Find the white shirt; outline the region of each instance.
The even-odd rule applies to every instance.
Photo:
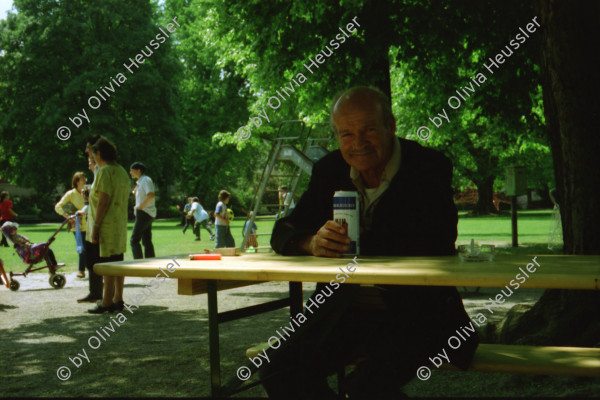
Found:
[[[193,202],[191,208],[192,215],[193,215],[196,221],[197,222],[201,222],[209,218],[208,214],[201,205],[197,202]]]
[[[135,207],[137,216],[137,209],[147,198],[149,193],[154,193],[155,191],[154,185],[150,177],[143,175],[137,180],[136,202]],[[155,218],[157,213],[155,205],[155,198],[151,198],[153,199],[141,210],[149,214],[153,218]]]
[[[386,166],[382,175],[381,181],[379,186],[375,188],[366,188],[359,172],[352,166],[350,170],[350,176],[354,185],[357,189],[361,198],[361,225],[368,229],[370,227],[372,214],[377,203],[382,194],[387,190],[392,180],[400,168],[401,160],[401,150],[399,141],[395,136],[393,146],[392,155]]]
[[[291,194],[290,192],[287,192],[283,194],[284,205],[289,206],[288,208],[291,210],[291,209],[295,208],[295,204]]]
[[[228,219],[227,206],[226,204],[220,201],[219,200],[216,207],[215,214],[219,214],[223,219],[223,215],[225,215],[224,219]],[[228,224],[219,218],[215,218],[215,225],[226,225]]]

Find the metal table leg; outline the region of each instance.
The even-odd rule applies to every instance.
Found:
[[[290,304],[290,316],[295,317],[298,313],[302,313],[303,309],[303,301],[302,286],[302,282],[289,282]]]
[[[221,389],[220,353],[219,348],[219,330],[217,292],[217,280],[208,280],[207,283],[208,307],[209,329],[210,368],[211,384],[211,391],[212,397],[219,397]]]
[[[207,280],[209,331],[210,361],[211,391],[212,397],[220,397],[224,395],[230,395],[260,384],[260,382],[256,382],[246,385],[241,388],[236,387],[240,384],[239,379],[233,380],[233,385],[231,382],[223,389],[221,385],[220,357],[219,346],[219,323],[231,321],[255,315],[285,307],[289,305],[290,309],[290,315],[294,317],[303,311],[303,303],[302,282],[289,282],[289,298],[272,301],[270,302],[234,310],[219,314],[218,310],[217,291],[217,280]]]

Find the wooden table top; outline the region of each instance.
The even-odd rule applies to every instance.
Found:
[[[503,287],[512,280],[527,288],[600,290],[600,256],[546,255],[497,255],[493,262],[461,262],[457,256],[433,257],[421,257],[359,256],[356,261],[360,265],[352,264],[356,269],[352,275],[346,268],[352,261],[351,257],[337,259],[308,256],[282,256],[275,254],[245,254],[241,256],[224,257],[217,261],[190,261],[187,255],[95,264],[95,270],[99,275],[154,277],[163,270],[170,278],[261,281],[329,282],[336,279],[336,275],[344,276],[343,271],[347,274],[346,283],[442,286],[460,286]],[[531,261],[535,256],[539,267]],[[179,265],[172,263],[174,257]],[[532,271],[526,269],[529,263]]]

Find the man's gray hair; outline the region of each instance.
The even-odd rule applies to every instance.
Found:
[[[338,133],[334,122],[333,115],[336,107],[341,100],[352,98],[356,92],[370,92],[374,97],[377,103],[380,107],[384,124],[388,124],[391,118],[393,117],[390,100],[387,95],[378,88],[371,86],[356,86],[349,89],[339,92],[335,95],[330,108],[330,123],[334,132]]]

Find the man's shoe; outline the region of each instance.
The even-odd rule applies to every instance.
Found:
[[[85,278],[85,273],[81,271],[75,276],[78,278]]]
[[[202,239],[198,238],[193,239],[196,241],[200,241]]]
[[[109,305],[110,311],[110,312],[119,311],[119,312],[123,310],[124,308],[124,302],[122,301],[118,301],[120,302],[113,303],[110,307]]]
[[[93,309],[89,309],[88,312],[88,313],[95,314],[100,314],[108,312],[112,312],[114,304],[107,307],[103,307],[100,305]]]
[[[95,302],[102,299],[100,296],[100,298],[89,295],[85,297],[77,300],[78,303],[90,302],[91,303]]]

